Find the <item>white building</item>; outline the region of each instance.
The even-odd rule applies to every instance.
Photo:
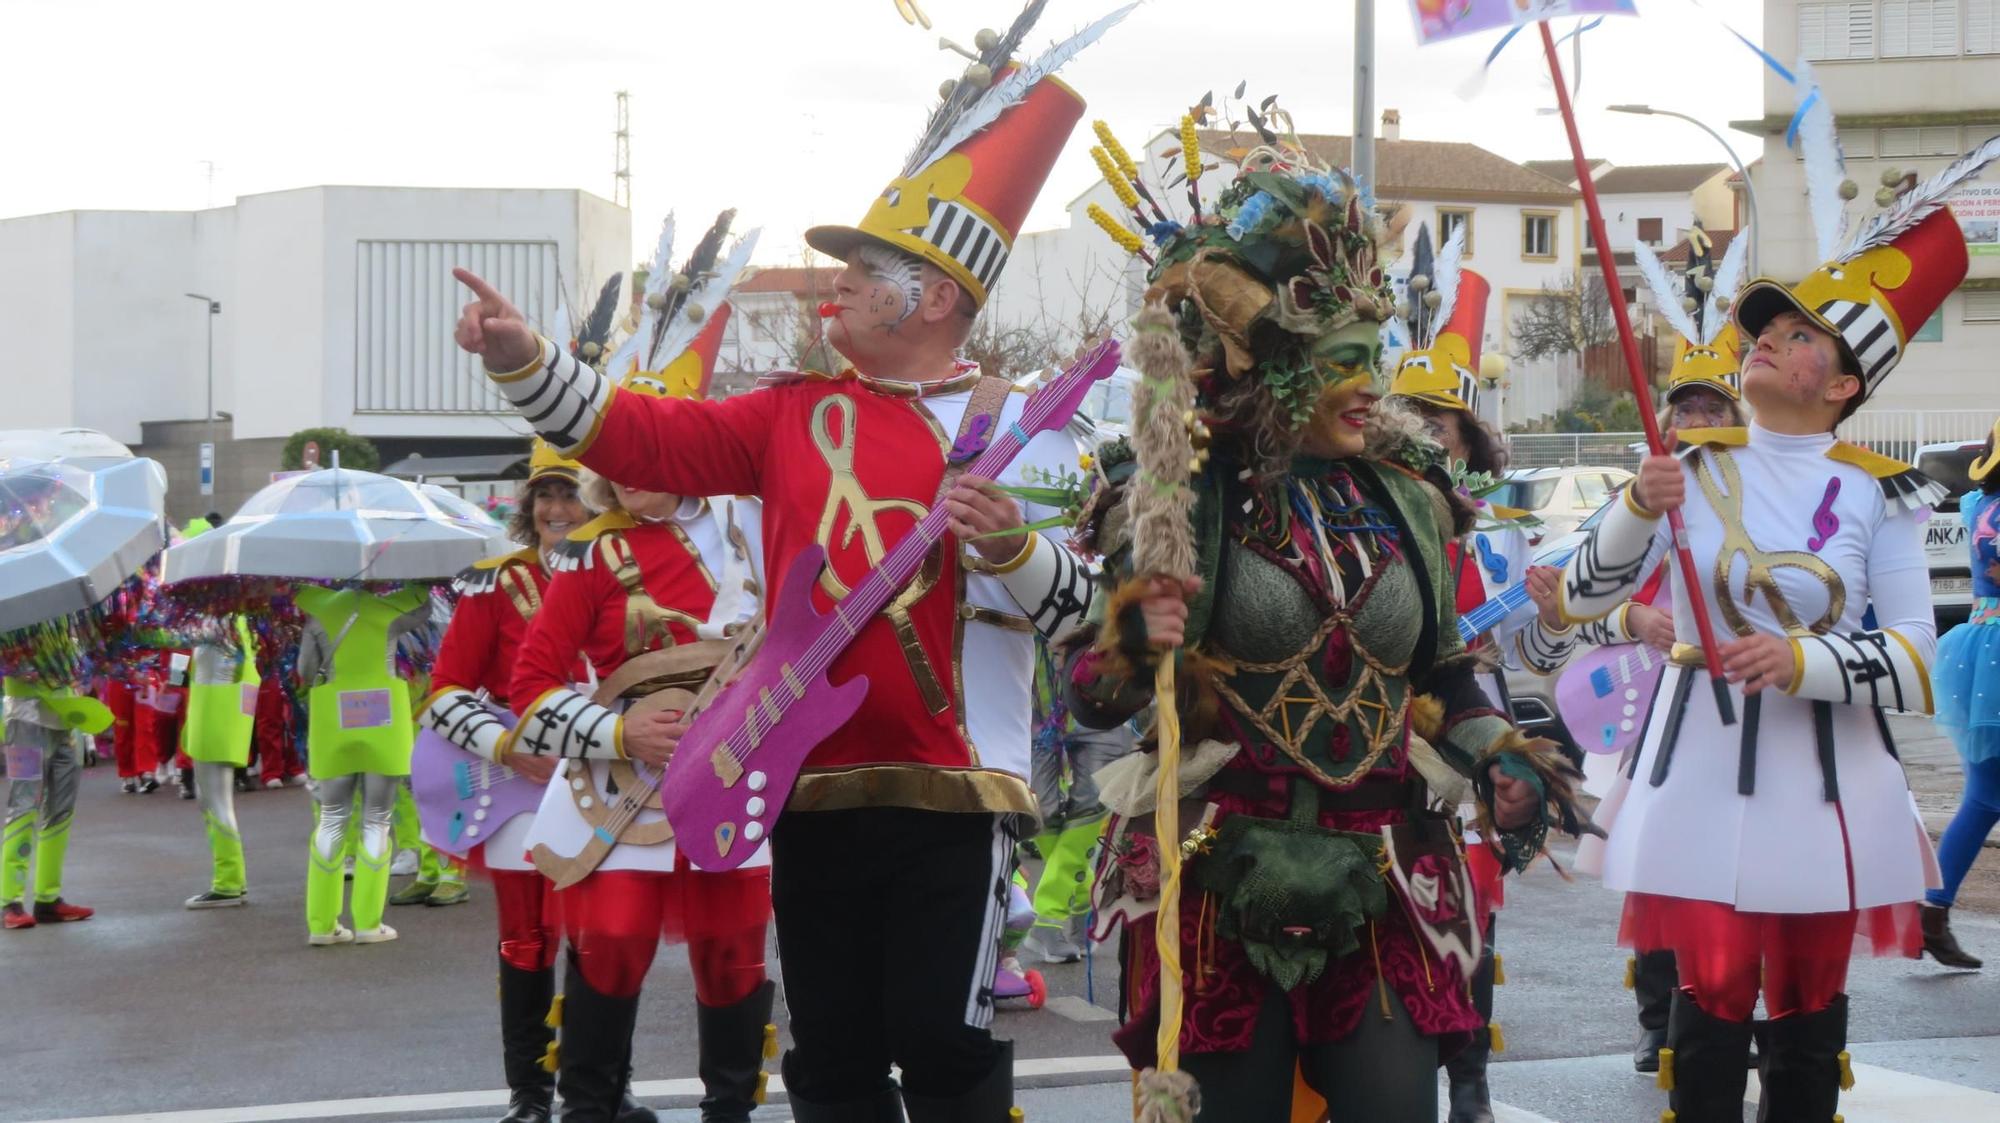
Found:
[[[1862,215],[1889,169],[1927,176],[2000,131],[2000,0],[1765,0],[1763,45],[1779,60],[1807,59],[1836,116],[1850,176],[1861,190],[1849,213]],[[1895,441],[1960,439],[1984,434],[2000,401],[1995,391],[1994,356],[2000,349],[2000,172],[1991,169],[1957,209],[1973,261],[1969,278],[1920,331],[1898,370],[1843,433],[1857,439]],[[1763,272],[1796,279],[1817,265],[1800,160],[1784,143],[1785,130],[1798,105],[1798,92],[1774,74],[1766,73],[1763,119],[1735,125],[1766,136],[1763,161],[1752,171],[1758,197]]]
[[[1510,345],[1511,324],[1526,304],[1576,270],[1580,231],[1573,188],[1472,144],[1401,139],[1394,110],[1384,113],[1384,136],[1376,142],[1378,197],[1385,213],[1396,214],[1406,241],[1420,223],[1428,225],[1437,243],[1460,223],[1468,228],[1467,267],[1482,274],[1492,287],[1483,347],[1509,357],[1512,366],[1505,395],[1489,395],[1507,422],[1551,412],[1574,388],[1574,374],[1564,375],[1552,359],[1531,363],[1516,360]],[[1121,323],[1135,311],[1143,288],[1144,264],[1122,253],[1086,215],[1092,203],[1115,215],[1123,210],[1108,185],[1099,178],[1070,202],[1068,227],[1021,236],[989,303],[987,314],[1004,326],[1042,326],[1060,340],[1079,338],[1078,324]],[[1197,185],[1205,199],[1215,199],[1236,173],[1244,139],[1205,130],[1200,137],[1207,169]],[[1179,149],[1178,136],[1166,130],[1131,150],[1145,181],[1156,186],[1173,178],[1168,156]],[[1351,162],[1351,144],[1348,137],[1309,135],[1300,138],[1316,158],[1338,168]],[[1178,198],[1165,201],[1171,213],[1186,213],[1186,204]]]
[[[378,441],[385,464],[411,452],[435,455],[513,451],[526,431],[450,337],[465,294],[449,273],[461,264],[492,278],[536,323],[548,323],[559,287],[576,303],[631,260],[628,211],[582,191],[314,187],[241,197],[234,205],[195,212],[66,212],[0,221],[0,330],[15,341],[15,356],[0,376],[9,427],[85,427],[101,430],[168,465],[175,515],[231,508],[278,468],[278,449],[292,432],[316,426],[340,427]],[[193,466],[211,387],[208,332],[213,329],[212,389],[219,444],[217,496],[201,499]]]

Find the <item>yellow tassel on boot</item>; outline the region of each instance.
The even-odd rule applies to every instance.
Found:
[[[540,1063],[543,1070],[552,1074],[557,1073],[560,1067],[559,1048],[558,1042],[552,1041],[541,1059]]]
[[[1506,985],[1506,980],[1503,957],[1498,954],[1494,954],[1493,985]]]
[[[1505,1037],[1499,1022],[1489,1023],[1490,1048],[1492,1053],[1503,1053],[1506,1049]]]
[[[1636,957],[1628,957],[1625,972],[1623,985],[1626,990],[1636,990]]]
[[[1840,1068],[1840,1079],[1839,1086],[1842,1091],[1851,1090],[1855,1084],[1855,1078],[1852,1071],[1850,1052],[1843,1050],[1837,1055]]]
[[[767,1024],[764,1028],[762,1054],[764,1059],[769,1060],[777,1058],[779,1054],[779,1044],[777,1028],[774,1024]]]
[[[1659,1052],[1659,1067],[1656,1081],[1657,1087],[1661,1090],[1670,1092],[1674,1090],[1675,1085],[1674,1074],[1674,1049],[1667,1047],[1662,1047]]]
[[[565,996],[560,993],[553,995],[547,1014],[544,1019],[545,1027],[553,1030],[560,1029],[562,1022]]]
[[[1663,1111],[1660,1117],[1660,1123],[1677,1123],[1678,1115],[1671,1108]]]
[[[760,1070],[757,1079],[756,1088],[753,1095],[753,1101],[760,1106],[766,1104],[768,1089],[769,1074]]]
[[[1010,1107],[1009,1117],[1010,1123],[1024,1123],[1025,1119],[1025,1115],[1022,1109],[1018,1107]]]

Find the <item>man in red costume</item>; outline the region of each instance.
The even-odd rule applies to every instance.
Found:
[[[1021,397],[956,357],[1040,186],[1083,110],[1080,98],[1053,79],[1009,87],[1005,42],[1019,40],[1013,30],[939,110],[917,152],[857,227],[817,227],[807,241],[842,261],[826,336],[853,367],[838,375],[802,374],[721,402],[647,398],[621,391],[533,333],[506,298],[464,269],[456,274],[475,294],[456,330],[461,347],[482,357],[497,386],[554,446],[622,485],[683,495],[757,494],[763,502],[765,572],[776,589],[801,551],[820,545],[829,557],[816,595],[823,610],[856,585],[936,502],[949,506],[952,536],[831,666],[831,681],[870,680],[861,710],[813,751],[771,836],[773,901],[794,1043],[783,1064],[791,1111],[800,1122],[893,1120],[1003,1123],[1011,1109],[1011,1046],[991,1038],[993,966],[1015,836],[1037,813],[1027,778],[1034,632],[1057,636],[1081,621],[1090,600],[1090,572],[1056,539],[1025,532],[1021,507],[999,491],[955,482],[946,457],[959,435],[995,433],[1020,415]],[[664,762],[682,728],[655,717],[616,730],[619,755]],[[1076,443],[1063,432],[1037,437],[1014,468],[1073,469]]]

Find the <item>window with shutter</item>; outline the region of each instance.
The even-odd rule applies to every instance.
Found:
[[[1874,58],[1875,54],[1875,0],[1803,0],[1798,5],[1798,19],[1800,52],[1809,60],[1820,61]]]
[[[1920,154],[1921,130],[1914,128],[1885,128],[1880,131],[1880,144],[1878,155],[1885,158],[1912,157]]]
[[[1985,54],[2000,53],[2000,29],[1995,26],[2000,23],[2000,0],[1965,0],[1964,52],[1968,54]]]
[[[1953,126],[1922,127],[1919,145],[1921,156],[1944,156],[1955,157],[1961,153],[1958,143],[1958,129]]]
[[[1639,218],[1636,223],[1638,240],[1652,246],[1660,244],[1663,238],[1663,220],[1659,218]]]
[[[1962,292],[1962,320],[1968,323],[1980,322],[1985,323],[2000,322],[2000,291],[1982,290]]]
[[[1880,52],[1882,57],[1915,57],[1952,56],[1958,54],[1958,9],[1960,0],[1882,0],[1880,10]]]

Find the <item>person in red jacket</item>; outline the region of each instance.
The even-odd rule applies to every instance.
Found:
[[[462,313],[455,337],[544,438],[620,484],[686,496],[748,494],[762,499],[764,569],[773,588],[814,547],[826,551],[813,600],[825,612],[870,574],[933,506],[945,507],[949,534],[898,597],[855,629],[828,671],[833,684],[868,679],[858,710],[808,754],[772,831],[772,898],[794,1045],[782,1065],[790,1110],[800,1123],[856,1119],[1004,1123],[1013,1111],[1011,1045],[991,1035],[993,960],[1006,910],[1013,842],[1039,809],[1028,782],[1034,635],[1065,636],[1088,614],[1092,574],[1057,535],[1030,531],[1021,506],[1003,492],[957,479],[973,448],[1011,428],[1028,448],[1000,480],[1076,471],[1076,441],[1061,431],[1030,437],[1020,426],[1024,398],[957,356],[1033,202],[1083,109],[1080,96],[1050,76],[1025,85],[1004,79],[1033,8],[1003,36],[982,37],[981,59],[938,111],[914,155],[856,227],[815,227],[807,242],[843,262],[828,310],[827,341],[854,365],[849,373],[788,375],[759,390],[712,403],[628,394],[536,335],[505,297],[466,269],[455,272],[476,298]],[[515,737],[516,753],[610,754],[663,765],[682,730],[664,713],[553,738]],[[1107,26],[1102,21],[1027,70],[1041,76]],[[745,843],[763,842],[763,823],[752,821],[740,833]]]
[[[559,1080],[567,1120],[605,1120],[631,1071],[632,1035],[642,983],[662,939],[686,941],[696,994],[703,1123],[745,1123],[757,1104],[775,989],[765,974],[766,933],[770,915],[769,858],[761,854],[734,871],[694,870],[672,841],[655,793],[659,770],[623,758],[617,743],[621,708],[684,710],[725,652],[723,636],[753,622],[760,608],[753,560],[757,526],[755,500],[706,500],[628,489],[585,473],[585,498],[607,511],[564,543],[547,597],[520,649],[509,695],[520,716],[507,759],[553,760],[539,750],[555,742],[563,769],[545,798],[528,843],[559,862],[589,850],[623,798],[639,798],[644,808],[590,874],[563,893],[565,925],[572,952],[563,990]],[[589,699],[573,688],[579,652],[603,684]],[[570,737],[570,730],[594,727],[609,731],[601,738]]]
[[[578,466],[538,441],[531,456],[531,471],[510,529],[524,549],[473,567],[459,577],[460,596],[432,672],[432,690],[418,721],[456,746],[495,761],[505,726],[486,705],[506,706],[515,657],[550,583],[549,557],[558,544],[589,517],[577,491]],[[500,1123],[548,1123],[554,1082],[541,1063],[554,1035],[545,1023],[553,995],[553,966],[558,946],[552,887],[527,858],[524,840],[529,815],[503,824],[474,851],[492,878],[499,922],[499,986],[503,1064],[511,1093],[509,1111]],[[515,771],[538,784],[547,784],[553,762],[531,758],[517,762]]]

